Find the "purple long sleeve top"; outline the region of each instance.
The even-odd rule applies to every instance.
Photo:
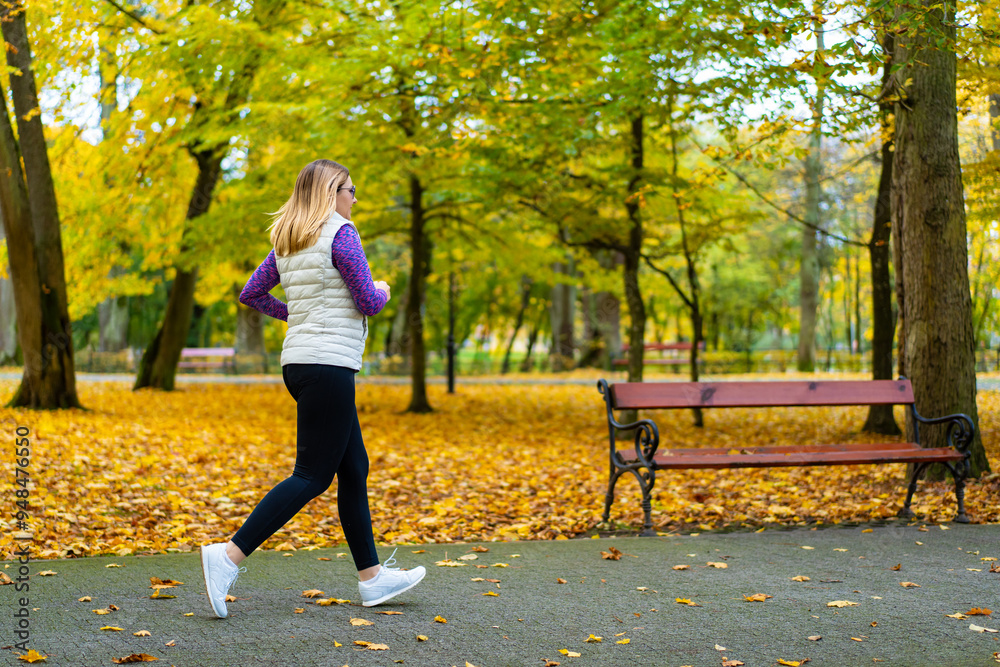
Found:
[[[351,224],[344,224],[335,235],[332,245],[332,260],[334,267],[338,269],[346,283],[359,310],[366,316],[373,316],[382,310],[389,298],[385,291],[374,286],[366,257],[357,232]],[[267,315],[287,322],[288,316],[287,305],[268,292],[281,282],[277,267],[274,249],[254,272],[240,294],[238,301]]]

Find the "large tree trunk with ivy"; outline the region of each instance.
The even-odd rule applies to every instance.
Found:
[[[972,445],[971,476],[978,476],[990,469],[979,433],[966,224],[962,178],[958,148],[956,86],[955,7],[951,2],[932,6],[932,0],[922,0],[916,5],[923,14],[922,21],[908,32],[897,34],[893,62],[904,66],[896,73],[896,81],[909,83],[900,85],[900,98],[895,107],[895,139],[892,198],[898,233],[903,292],[901,317],[905,348],[905,372],[912,382],[918,411],[927,418],[962,412],[971,417],[976,427]],[[944,447],[946,433],[942,427],[921,427],[921,444],[926,447]],[[927,477],[935,480],[945,476],[945,469],[937,463]],[[913,5],[897,5],[896,21]],[[907,419],[907,436],[912,439],[914,425]],[[947,39],[942,46],[936,46],[942,35]]]
[[[0,209],[5,227],[24,366],[22,381],[6,406],[42,409],[81,407],[76,390],[71,325],[68,313],[66,284],[57,203],[39,106],[26,27],[23,3],[16,2],[0,9],[3,37],[10,48],[6,49],[7,63],[18,73],[10,78],[18,135],[16,139],[5,102],[6,96],[0,89]]]
[[[873,337],[872,346],[872,372],[874,380],[892,380],[892,352],[895,324],[892,308],[892,283],[889,269],[891,228],[891,194],[893,155],[893,144],[891,136],[885,136],[892,131],[890,116],[892,109],[892,103],[880,102],[881,129],[884,137],[881,148],[881,173],[875,205],[872,234],[868,245],[870,261],[872,286]],[[893,414],[893,407],[886,405],[870,406],[863,430],[886,435],[899,435],[900,431]],[[894,39],[891,31],[882,39],[884,53],[892,55]],[[891,59],[887,57],[883,69],[883,86],[891,79]]]

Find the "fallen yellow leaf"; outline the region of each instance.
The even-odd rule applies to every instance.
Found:
[[[26,654],[18,656],[18,659],[31,663],[42,661],[44,661],[48,658],[38,653],[35,649],[30,649]]]
[[[761,593],[757,593],[750,596],[744,596],[744,601],[766,601],[766,599],[774,597],[771,595]]]

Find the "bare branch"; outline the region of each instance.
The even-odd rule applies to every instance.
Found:
[[[639,254],[653,270],[665,276],[669,282],[688,308],[693,308],[693,304],[690,298],[685,294],[683,290],[669,272],[654,265],[649,257],[645,254]]]
[[[830,232],[817,225],[803,219],[773,201],[741,174],[721,161],[713,158],[713,160],[729,173],[734,176],[764,202],[792,220],[823,235],[849,245],[864,247],[869,246],[865,242],[852,239]],[[692,141],[702,149],[704,148],[691,136]]]
[[[104,0],[109,4],[116,8],[120,12],[124,14],[145,28],[158,35],[164,34],[163,31],[153,27],[147,23],[139,16],[126,8],[121,6],[116,0]]]

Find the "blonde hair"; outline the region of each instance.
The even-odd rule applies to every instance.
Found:
[[[288,256],[314,244],[325,222],[336,207],[335,199],[337,190],[349,177],[349,169],[338,163],[324,158],[308,163],[299,173],[291,196],[279,210],[269,214],[274,216],[270,229],[270,241],[274,247],[276,256]]]

